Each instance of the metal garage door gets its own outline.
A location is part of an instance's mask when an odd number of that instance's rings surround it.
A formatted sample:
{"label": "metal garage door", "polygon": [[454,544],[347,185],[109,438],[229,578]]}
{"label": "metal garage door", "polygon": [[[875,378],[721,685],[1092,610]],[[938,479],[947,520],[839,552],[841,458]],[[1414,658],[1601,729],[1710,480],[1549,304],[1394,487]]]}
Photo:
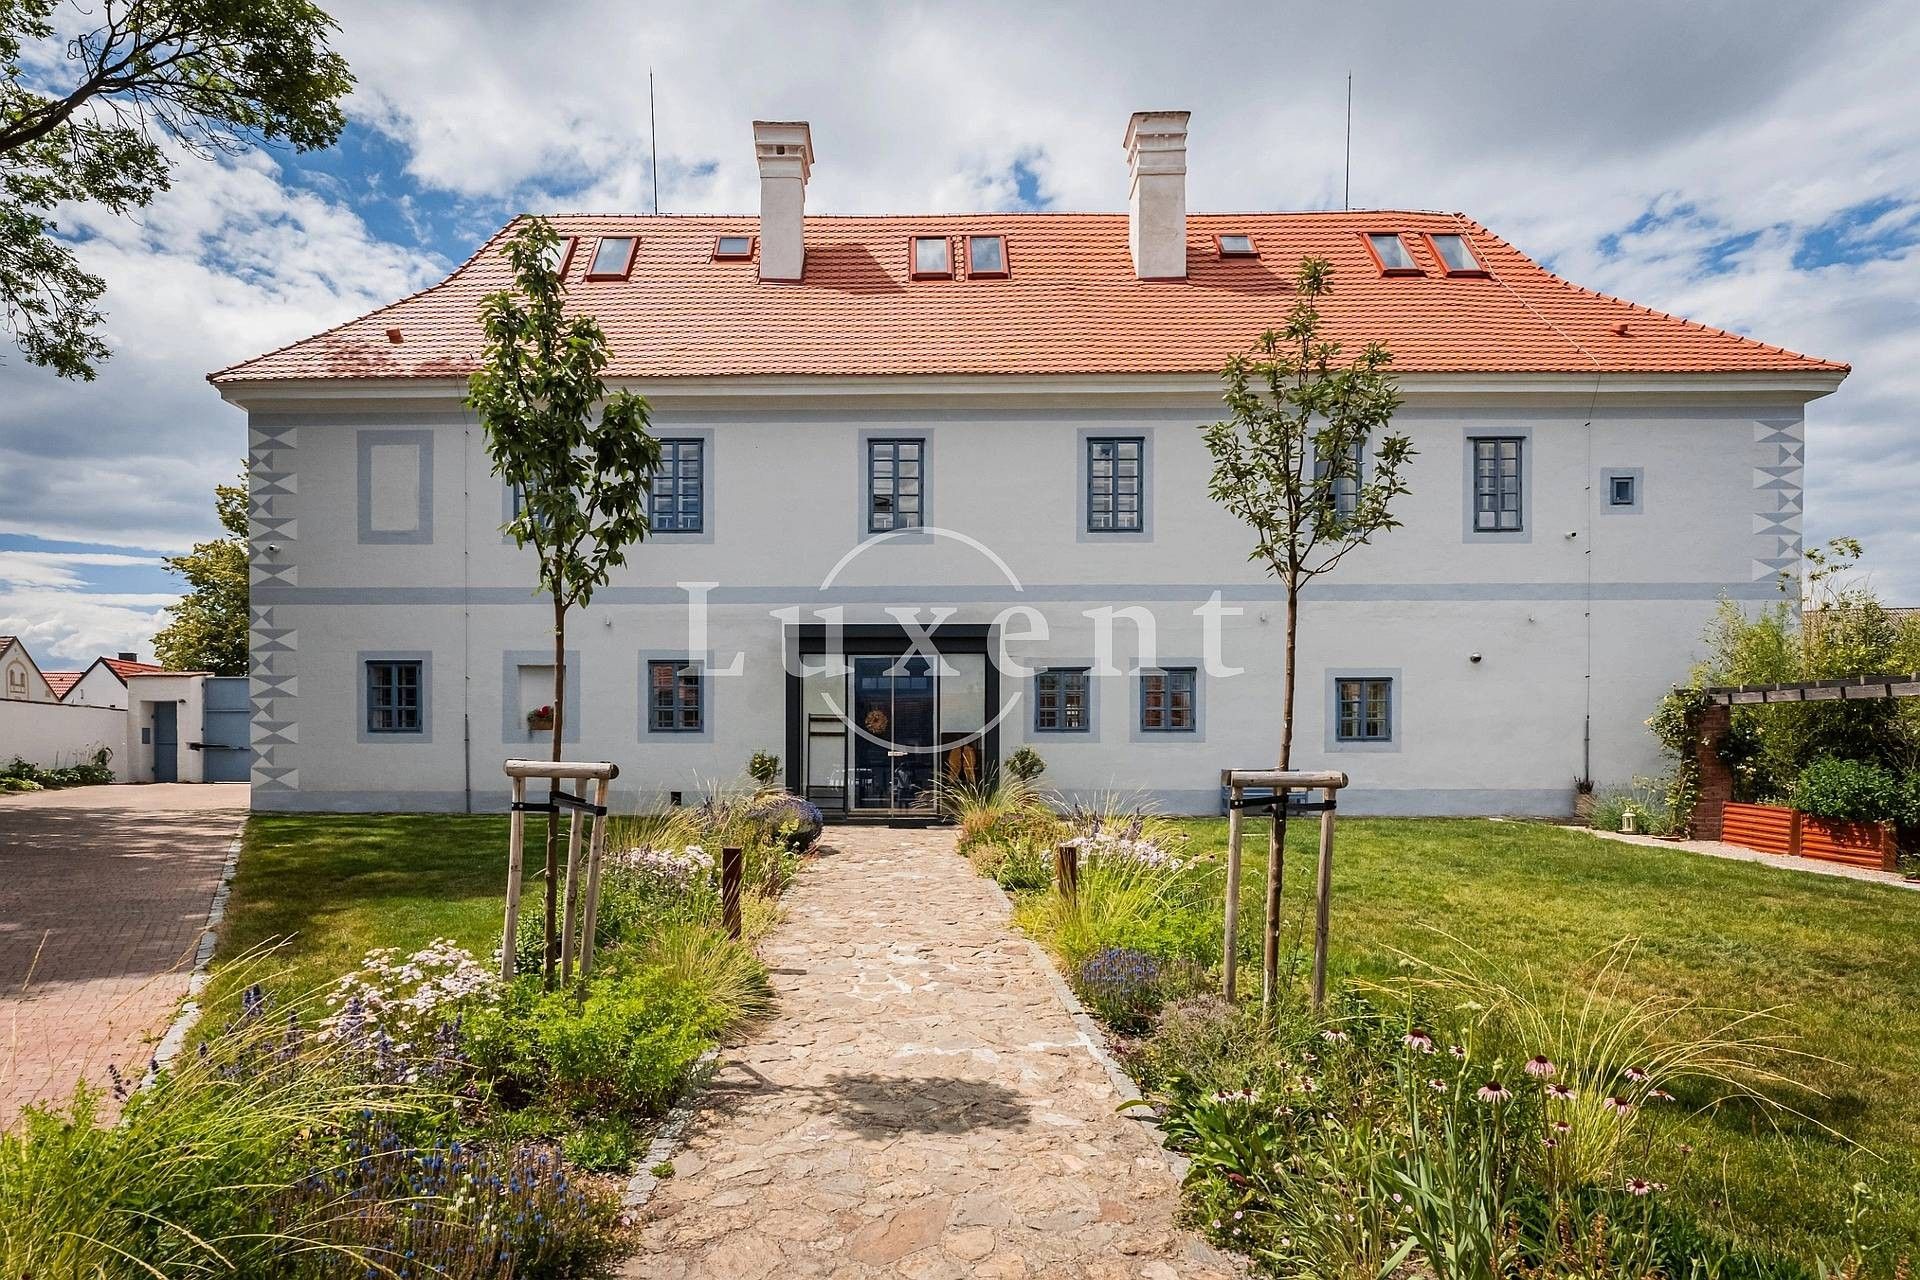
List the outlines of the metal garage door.
{"label": "metal garage door", "polygon": [[247,677],[212,677],[205,680],[202,737],[204,777],[206,781],[248,781],[251,766],[249,689]]}

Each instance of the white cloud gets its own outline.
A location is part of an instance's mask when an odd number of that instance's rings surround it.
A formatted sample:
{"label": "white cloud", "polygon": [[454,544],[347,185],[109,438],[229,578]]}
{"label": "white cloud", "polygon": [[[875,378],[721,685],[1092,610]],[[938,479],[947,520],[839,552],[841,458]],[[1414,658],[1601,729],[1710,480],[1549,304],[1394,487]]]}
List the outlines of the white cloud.
{"label": "white cloud", "polygon": [[160,566],[159,557],[112,553],[88,553],[0,550],[0,586],[75,589],[84,588],[88,583],[76,570],[83,567],[113,567]]}
{"label": "white cloud", "polygon": [[155,593],[92,594],[63,589],[0,589],[0,634],[18,635],[43,669],[81,669],[99,656],[131,651],[149,657],[151,637],[162,621],[160,611],[177,600],[179,596]]}

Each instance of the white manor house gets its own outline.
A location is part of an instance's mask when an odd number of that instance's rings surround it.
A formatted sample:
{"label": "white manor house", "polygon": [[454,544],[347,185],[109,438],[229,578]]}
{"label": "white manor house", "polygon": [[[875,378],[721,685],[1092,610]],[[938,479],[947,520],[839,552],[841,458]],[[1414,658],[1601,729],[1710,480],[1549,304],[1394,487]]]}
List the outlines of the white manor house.
{"label": "white manor house", "polygon": [[[1597,294],[1564,281],[1465,216],[1403,211],[1189,214],[1185,202],[1187,113],[1156,111],[1127,124],[1128,212],[839,217],[804,213],[814,143],[805,123],[755,123],[762,203],[757,217],[557,215],[569,294],[611,337],[610,383],[645,394],[668,462],[652,493],[653,533],[569,626],[566,754],[619,763],[621,805],[659,804],[737,778],[755,750],[779,754],[788,784],[847,816],[925,816],[942,786],[1029,743],[1046,759],[1044,783],[1072,796],[1119,791],[1179,813],[1220,812],[1220,770],[1271,765],[1279,742],[1282,588],[1246,557],[1252,535],[1206,495],[1210,463],[1198,426],[1222,417],[1220,366],[1285,317],[1301,257],[1331,260],[1330,332],[1349,346],[1386,342],[1405,402],[1393,425],[1417,450],[1395,528],[1311,587],[1303,612],[1295,766],[1349,771],[1346,809],[1399,814],[1567,813],[1577,777],[1613,785],[1660,767],[1644,718],[1687,669],[1716,600],[1765,602],[1801,552],[1804,405],[1838,387],[1847,368]],[[531,714],[551,699],[551,617],[532,560],[500,532],[515,498],[491,472],[464,385],[480,354],[479,301],[510,282],[500,233],[442,283],[357,320],[211,376],[221,395],[248,415],[252,503],[252,797],[259,810],[459,810],[504,808],[503,757],[547,755],[551,734]]]}

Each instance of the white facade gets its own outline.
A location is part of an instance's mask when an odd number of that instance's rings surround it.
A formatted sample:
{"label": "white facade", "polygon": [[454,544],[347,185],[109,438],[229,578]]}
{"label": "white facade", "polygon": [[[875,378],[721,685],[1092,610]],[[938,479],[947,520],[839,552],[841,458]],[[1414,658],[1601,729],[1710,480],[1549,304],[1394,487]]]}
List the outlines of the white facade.
{"label": "white facade", "polygon": [[[1047,761],[1046,783],[1072,795],[1126,792],[1176,812],[1218,812],[1221,769],[1270,766],[1278,747],[1284,595],[1246,556],[1251,535],[1206,496],[1209,462],[1197,426],[1221,416],[1215,380],[1199,378],[891,380],[647,384],[656,435],[704,442],[704,529],[650,539],[569,624],[568,756],[618,762],[620,802],[631,807],[735,778],[756,749],[780,753],[799,782],[798,712],[814,709],[816,689],[788,678],[794,624],[839,605],[849,629],[909,619],[950,629],[1001,623],[993,635],[1030,666],[1090,667],[1098,655],[1096,609],[1143,606],[1154,618],[1157,666],[1198,669],[1197,716],[1186,733],[1142,731],[1136,629],[1121,615],[1111,675],[1093,677],[1086,732],[1037,732],[1029,681],[1001,675],[997,755],[1030,741]],[[1660,763],[1644,722],[1664,689],[1684,679],[1716,600],[1767,601],[1799,553],[1803,404],[1838,384],[1826,374],[1630,377],[1406,377],[1395,426],[1418,450],[1393,529],[1312,587],[1302,617],[1294,765],[1349,771],[1344,807],[1380,813],[1567,813],[1577,776],[1618,784]],[[526,727],[551,659],[550,608],[534,591],[534,560],[499,533],[508,502],[455,385],[276,384],[223,389],[249,412],[252,468],[254,803],[262,809],[497,809],[504,805],[503,757],[546,754],[549,734]],[[916,535],[866,546],[866,441],[877,437],[925,440],[926,524],[960,536]],[[1145,530],[1136,534],[1089,534],[1085,519],[1087,438],[1114,435],[1145,441]],[[685,583],[710,584],[700,730],[656,733],[644,722],[646,661],[692,655]],[[1471,532],[1469,442],[1477,435],[1522,441],[1524,530]],[[367,663],[416,662],[425,701],[413,732],[369,732]],[[1389,741],[1339,742],[1330,707],[1341,675],[1392,680]],[[1224,608],[1215,663],[1198,610],[1216,591]],[[1030,638],[1032,619],[1003,613],[1023,604],[1045,616],[1048,639]],[[1632,504],[1613,504],[1612,476],[1634,476]]]}
{"label": "white facade", "polygon": [[128,685],[102,661],[95,661],[63,696],[62,701],[69,704],[102,707],[126,708],[128,704]]}

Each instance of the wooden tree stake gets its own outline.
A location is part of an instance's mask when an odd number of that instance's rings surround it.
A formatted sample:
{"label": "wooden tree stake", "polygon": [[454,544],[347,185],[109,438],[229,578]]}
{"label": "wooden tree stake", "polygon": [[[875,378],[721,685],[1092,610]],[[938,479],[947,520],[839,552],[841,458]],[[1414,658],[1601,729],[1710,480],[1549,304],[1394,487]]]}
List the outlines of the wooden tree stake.
{"label": "wooden tree stake", "polygon": [[1078,846],[1063,843],[1056,848],[1056,884],[1070,908],[1077,906],[1078,884]]}
{"label": "wooden tree stake", "polygon": [[1238,912],[1242,873],[1243,810],[1240,803],[1242,798],[1238,789],[1229,787],[1229,816],[1225,911],[1223,942],[1223,997],[1231,1004],[1237,995],[1237,944]]}
{"label": "wooden tree stake", "polygon": [[[594,817],[589,846],[586,899],[582,925],[583,932],[580,947],[580,974],[583,979],[590,975],[595,948],[598,904],[605,839],[606,818],[603,812]],[[606,807],[609,782],[606,778],[595,779],[594,804],[602,811]]]}
{"label": "wooden tree stake", "polygon": [[728,936],[735,940],[741,939],[742,933],[741,896],[744,858],[742,847],[724,847],[722,851],[721,868],[721,889],[723,921]]}
{"label": "wooden tree stake", "polygon": [[[565,870],[565,887],[562,929],[560,941],[560,975],[563,983],[570,980],[576,950],[575,930],[578,917],[581,880],[579,861],[582,843],[583,826],[595,824],[598,820],[575,808],[570,815]],[[584,802],[587,783],[583,780],[577,785],[576,796]]]}
{"label": "wooden tree stake", "polygon": [[512,807],[510,821],[510,848],[501,965],[502,981],[511,981],[514,975],[515,956],[523,864],[524,813],[521,807],[525,797],[525,780],[521,777],[513,777],[511,785]]}
{"label": "wooden tree stake", "polygon": [[1312,1003],[1316,1014],[1323,1008],[1325,999],[1335,812],[1336,792],[1332,787],[1322,791],[1326,807],[1321,814],[1318,857],[1315,916],[1315,944],[1312,979]]}

